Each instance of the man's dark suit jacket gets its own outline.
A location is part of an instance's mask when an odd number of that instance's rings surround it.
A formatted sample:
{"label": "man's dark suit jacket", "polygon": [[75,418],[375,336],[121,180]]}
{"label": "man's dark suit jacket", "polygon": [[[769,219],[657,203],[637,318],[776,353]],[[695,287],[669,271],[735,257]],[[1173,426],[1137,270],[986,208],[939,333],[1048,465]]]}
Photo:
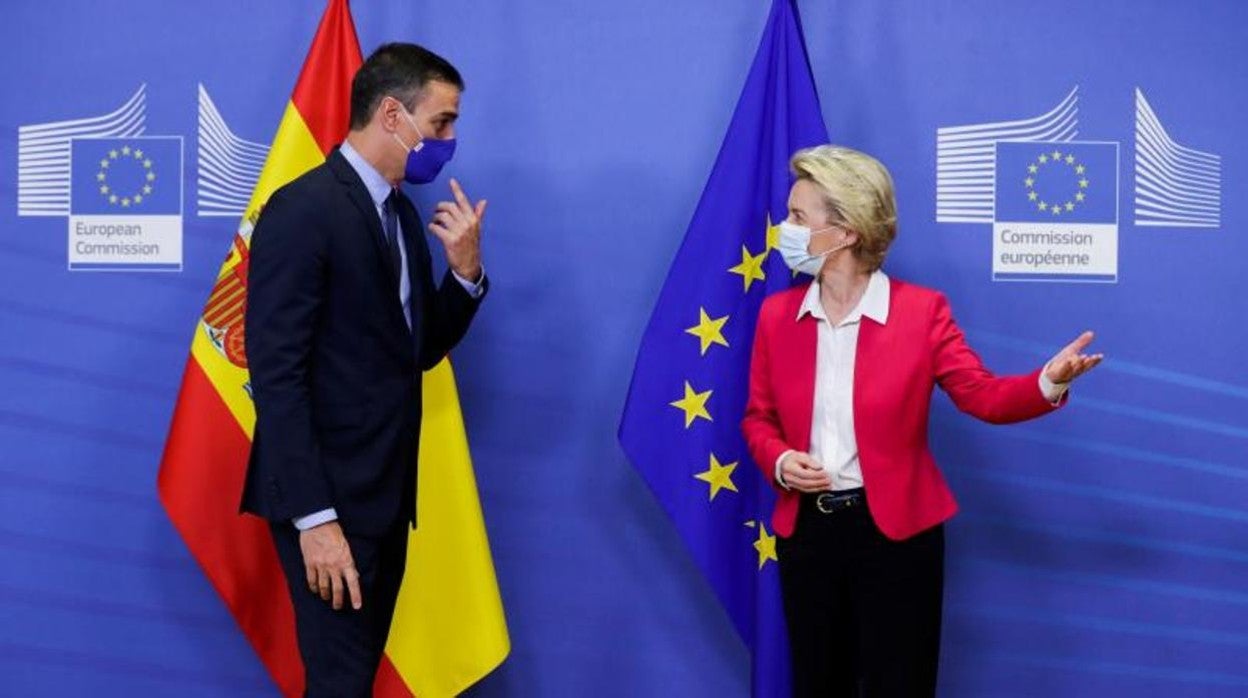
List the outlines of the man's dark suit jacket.
{"label": "man's dark suit jacket", "polygon": [[464,335],[479,304],[448,271],[439,288],[434,286],[430,253],[418,215],[408,199],[402,196],[398,208],[410,277],[412,329],[405,323],[398,295],[399,281],[390,264],[381,221],[363,181],[336,148],[324,163],[273,193],[252,234],[245,329],[245,344],[257,417],[241,509],[280,522],[333,507],[345,531],[355,535],[379,535],[405,520],[415,524],[416,464],[421,417],[421,371],[434,367]]}

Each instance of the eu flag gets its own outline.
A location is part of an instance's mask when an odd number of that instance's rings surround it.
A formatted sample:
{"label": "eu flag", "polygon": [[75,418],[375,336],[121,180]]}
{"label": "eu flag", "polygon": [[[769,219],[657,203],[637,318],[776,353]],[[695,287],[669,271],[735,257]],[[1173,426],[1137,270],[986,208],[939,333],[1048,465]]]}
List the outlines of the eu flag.
{"label": "eu flag", "polygon": [[1118,219],[1118,147],[1116,143],[1068,141],[1064,142],[1039,142],[997,141],[996,146],[995,220],[1002,222],[1089,223],[1116,223]]}
{"label": "eu flag", "polygon": [[789,660],[781,602],[774,533],[769,529],[774,492],[748,454],[739,426],[747,399],[749,359],[757,315],[764,296],[792,285],[793,277],[775,250],[777,224],[787,216],[787,199],[792,180],[787,163],[795,150],[828,142],[800,25],[793,0],[773,0],[765,30],[718,156],[682,244],[671,267],[641,343],[619,433],[623,449],[666,510],[753,655],[753,696],[790,695]]}
{"label": "eu flag", "polygon": [[71,214],[118,215],[136,216],[155,215],[181,215],[182,189],[182,139],[178,137],[156,136],[134,137],[76,138],[71,141]]}

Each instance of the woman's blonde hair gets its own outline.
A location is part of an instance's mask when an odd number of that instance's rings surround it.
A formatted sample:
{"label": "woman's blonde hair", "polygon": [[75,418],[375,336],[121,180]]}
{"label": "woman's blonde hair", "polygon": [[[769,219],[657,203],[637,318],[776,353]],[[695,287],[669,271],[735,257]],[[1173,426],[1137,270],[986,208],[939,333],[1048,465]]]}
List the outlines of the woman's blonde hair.
{"label": "woman's blonde hair", "polygon": [[822,189],[825,204],[833,220],[858,233],[858,240],[851,249],[856,259],[870,271],[879,269],[896,234],[896,206],[892,180],[887,170],[879,161],[864,153],[841,146],[823,145],[798,151],[791,159],[790,166],[797,179],[810,181]]}

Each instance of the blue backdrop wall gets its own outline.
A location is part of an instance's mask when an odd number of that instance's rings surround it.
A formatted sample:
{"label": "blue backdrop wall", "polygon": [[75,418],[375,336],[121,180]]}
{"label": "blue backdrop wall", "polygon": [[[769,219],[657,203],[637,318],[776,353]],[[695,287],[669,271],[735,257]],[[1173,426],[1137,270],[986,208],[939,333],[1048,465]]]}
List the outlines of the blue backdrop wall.
{"label": "blue backdrop wall", "polygon": [[[964,509],[950,527],[943,695],[1242,695],[1248,688],[1248,398],[1244,213],[1248,55],[1241,42],[1248,11],[1241,2],[895,2],[799,2],[831,138],[875,154],[895,173],[901,232],[885,270],[944,291],[986,362],[1001,371],[1031,370],[1082,329],[1095,328],[1109,361],[1077,386],[1070,408],[1044,421],[1005,429],[977,424],[938,395],[931,438]],[[0,693],[12,695],[272,695],[274,687],[164,516],[155,496],[155,475],[192,329],[235,228],[229,197],[210,201],[212,167],[200,162],[199,125],[215,113],[238,139],[268,144],[323,8],[319,0],[179,3],[133,2],[11,2],[3,9],[0,150]],[[467,75],[459,153],[448,171],[490,204],[484,248],[494,290],[457,358],[466,418],[514,648],[507,663],[472,691],[473,696],[745,696],[749,658],[661,512],[620,452],[614,436],[639,337],[722,138],[769,7],[760,0],[602,3],[560,2],[356,3],[354,17],[365,52],[385,40],[417,40],[446,55]],[[121,107],[141,88],[146,134],[183,137],[183,238],[181,271],[93,273],[68,269],[65,195],[41,194],[34,125],[101,116]],[[1006,281],[992,198],[1022,179],[992,168],[993,141],[1023,138],[1117,143],[1117,208],[1115,233],[1098,232],[1099,283],[1035,267],[1047,282]],[[446,187],[441,180],[417,195],[427,207]]]}

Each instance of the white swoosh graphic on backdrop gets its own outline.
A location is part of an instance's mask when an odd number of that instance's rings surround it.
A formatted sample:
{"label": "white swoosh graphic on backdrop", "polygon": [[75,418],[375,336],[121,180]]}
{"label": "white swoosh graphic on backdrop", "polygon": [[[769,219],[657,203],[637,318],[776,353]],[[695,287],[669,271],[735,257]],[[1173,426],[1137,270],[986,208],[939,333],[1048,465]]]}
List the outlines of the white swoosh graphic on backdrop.
{"label": "white swoosh graphic on backdrop", "polygon": [[991,223],[993,218],[995,181],[995,145],[997,141],[1071,141],[1078,135],[1078,86],[1075,86],[1057,106],[1041,116],[1022,120],[944,127],[937,129],[937,171],[936,222]]}
{"label": "white swoosh graphic on backdrop", "polygon": [[264,144],[248,141],[237,136],[228,127],[204,86],[199,84],[198,129],[197,211],[199,216],[221,216],[238,218],[246,211],[269,150]]}
{"label": "white swoosh graphic on backdrop", "polygon": [[1135,225],[1159,227],[1199,227],[1216,228],[1220,226],[1221,190],[1221,158],[1217,155],[1181,146],[1172,140],[1138,87],[1136,93],[1135,164]]}
{"label": "white swoosh graphic on backdrop", "polygon": [[70,207],[70,139],[78,138],[128,137],[142,135],[145,130],[146,112],[146,85],[142,84],[130,99],[118,109],[102,116],[71,120],[18,126],[18,216],[68,216]]}

